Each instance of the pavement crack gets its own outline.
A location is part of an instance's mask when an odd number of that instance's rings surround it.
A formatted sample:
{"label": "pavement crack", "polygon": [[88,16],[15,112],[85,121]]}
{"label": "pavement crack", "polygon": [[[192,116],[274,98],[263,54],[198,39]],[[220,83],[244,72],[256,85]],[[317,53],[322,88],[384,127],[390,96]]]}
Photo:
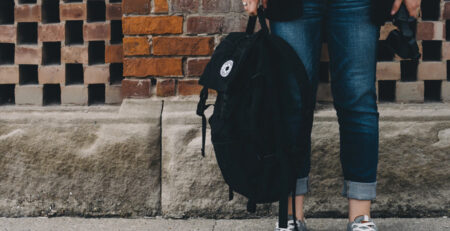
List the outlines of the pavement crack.
{"label": "pavement crack", "polygon": [[215,231],[215,227],[217,223],[217,220],[214,220],[214,225],[213,223],[212,231]]}

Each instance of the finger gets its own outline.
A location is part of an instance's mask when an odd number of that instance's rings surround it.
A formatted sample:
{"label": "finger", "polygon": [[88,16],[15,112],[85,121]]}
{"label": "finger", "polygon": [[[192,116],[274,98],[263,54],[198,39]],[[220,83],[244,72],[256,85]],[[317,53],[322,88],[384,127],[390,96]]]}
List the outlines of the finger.
{"label": "finger", "polygon": [[267,4],[268,0],[262,0],[263,7],[266,8],[267,8]]}
{"label": "finger", "polygon": [[400,7],[402,2],[404,1],[402,0],[395,0],[395,1],[392,8],[391,13],[391,15],[393,15],[398,11]]}

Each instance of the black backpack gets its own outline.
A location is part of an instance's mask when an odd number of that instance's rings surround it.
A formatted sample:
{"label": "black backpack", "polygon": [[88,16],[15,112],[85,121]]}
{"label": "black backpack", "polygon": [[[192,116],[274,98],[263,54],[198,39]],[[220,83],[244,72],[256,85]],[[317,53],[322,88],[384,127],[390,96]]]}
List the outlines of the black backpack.
{"label": "black backpack", "polygon": [[[264,10],[261,5],[258,9],[258,16],[249,16],[246,32],[230,32],[216,48],[199,81],[204,87],[201,91],[196,114],[202,117],[202,155],[204,156],[206,125],[206,118],[204,112],[207,108],[208,88],[218,91],[212,116],[208,119],[211,129],[211,138],[218,164],[225,181],[229,186],[229,199],[233,200],[233,191],[248,197],[247,211],[255,212],[257,203],[269,203],[279,201],[279,227],[287,227],[287,196],[295,191],[299,163],[304,161],[307,144],[306,136],[312,130],[306,121],[313,118],[312,90],[304,65],[291,46],[281,38],[270,33],[265,21]],[[253,34],[257,18],[262,28]]]}

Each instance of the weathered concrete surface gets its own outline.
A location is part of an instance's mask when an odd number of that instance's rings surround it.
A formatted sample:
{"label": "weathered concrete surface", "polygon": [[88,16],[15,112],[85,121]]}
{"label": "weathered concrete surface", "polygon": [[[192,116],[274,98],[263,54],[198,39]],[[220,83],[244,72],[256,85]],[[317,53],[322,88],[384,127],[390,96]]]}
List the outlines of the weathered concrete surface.
{"label": "weathered concrete surface", "polygon": [[[413,105],[391,104],[380,104],[380,144],[378,184],[378,196],[373,206],[373,215],[383,217],[400,216],[415,217],[448,215],[450,207],[450,170],[449,166],[450,148],[450,104],[421,104]],[[162,214],[167,217],[201,216],[206,217],[250,217],[245,211],[245,200],[241,197],[237,197],[232,201],[228,201],[227,188],[221,177],[210,141],[209,129],[207,135],[206,157],[202,158],[200,153],[201,139],[201,118],[195,115],[196,101],[165,102],[162,119]],[[336,114],[332,107],[319,105],[316,113],[312,136],[312,153],[311,192],[307,197],[305,205],[306,214],[315,217],[345,217],[347,209],[346,201],[340,194],[342,187],[342,175],[339,160],[339,135]],[[277,204],[258,206],[258,216],[277,214]]]}
{"label": "weathered concrete surface", "polygon": [[[126,219],[109,218],[97,219],[85,219],[77,218],[60,217],[56,218],[0,218],[0,231],[22,231],[26,230],[39,231],[58,231],[62,230],[69,231],[157,231],[162,230],[185,231],[273,231],[276,220],[275,218],[235,220],[185,219],[187,220],[176,220],[156,218]],[[426,231],[438,231],[450,229],[450,222],[448,218],[405,219],[399,218],[389,218],[387,219],[374,219],[379,229],[389,231],[411,231],[415,230]],[[346,219],[307,219],[307,224],[310,231],[342,231],[346,230]]]}
{"label": "weathered concrete surface", "polygon": [[125,100],[121,108],[116,106],[65,107],[61,106],[31,107],[0,106],[0,216],[54,216],[65,215],[88,216],[149,216],[158,214],[160,209],[160,118],[162,103],[158,101],[141,101],[137,104],[132,100]]}

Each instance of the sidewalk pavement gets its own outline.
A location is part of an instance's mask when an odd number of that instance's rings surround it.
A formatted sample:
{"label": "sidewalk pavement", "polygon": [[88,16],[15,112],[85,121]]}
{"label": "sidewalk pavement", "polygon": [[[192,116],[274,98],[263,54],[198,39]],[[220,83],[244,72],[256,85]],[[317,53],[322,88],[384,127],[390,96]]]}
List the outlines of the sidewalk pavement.
{"label": "sidewalk pavement", "polygon": [[[163,219],[159,217],[153,218],[128,219],[118,218],[84,218],[62,217],[53,218],[39,217],[37,218],[0,218],[0,231],[107,231],[164,231],[168,230],[173,231],[273,231],[276,218],[249,219],[241,220],[232,220],[222,219],[218,220],[210,219],[189,219],[183,220]],[[397,218],[373,219],[377,224],[380,231],[443,231],[450,230],[450,220],[445,217],[441,218],[425,218],[421,219],[409,218]],[[311,231],[336,231],[345,230],[346,226],[346,219],[316,219],[307,219],[307,224]]]}

